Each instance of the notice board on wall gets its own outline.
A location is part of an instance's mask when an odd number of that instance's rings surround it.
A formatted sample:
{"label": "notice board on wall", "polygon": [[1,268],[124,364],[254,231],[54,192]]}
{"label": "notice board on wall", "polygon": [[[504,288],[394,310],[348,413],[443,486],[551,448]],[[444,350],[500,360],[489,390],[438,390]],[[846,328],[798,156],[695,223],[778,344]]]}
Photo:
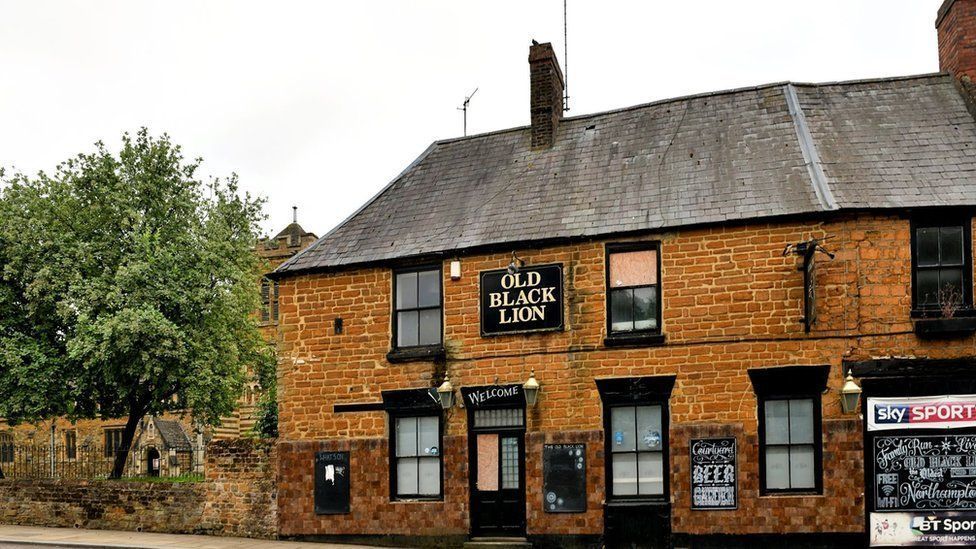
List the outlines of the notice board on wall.
{"label": "notice board on wall", "polygon": [[696,510],[733,510],[737,508],[737,471],[736,467],[737,455],[736,439],[732,436],[723,438],[693,439],[690,442],[691,474],[691,509]]}
{"label": "notice board on wall", "polygon": [[543,452],[543,489],[544,511],[550,513],[576,513],[585,512],[587,507],[586,474],[586,444],[550,444],[544,445]]}
{"label": "notice board on wall", "polygon": [[350,512],[350,479],[349,452],[317,452],[315,456],[314,504],[316,514],[344,514]]}

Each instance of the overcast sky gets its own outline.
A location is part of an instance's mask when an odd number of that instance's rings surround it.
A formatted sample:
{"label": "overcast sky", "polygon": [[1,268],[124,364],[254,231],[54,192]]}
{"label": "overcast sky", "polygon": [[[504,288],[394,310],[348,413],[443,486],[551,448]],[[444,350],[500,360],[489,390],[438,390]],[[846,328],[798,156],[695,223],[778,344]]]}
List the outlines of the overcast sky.
{"label": "overcast sky", "polygon": [[[299,221],[321,236],[372,196],[435,140],[458,136],[463,130],[459,104],[477,87],[469,112],[469,135],[529,123],[527,54],[530,40],[551,41],[564,64],[562,0],[407,1],[87,1],[0,0],[0,165],[30,173],[47,169],[102,140],[115,147],[122,132],[147,125],[153,133],[169,133],[189,157],[202,156],[204,175],[238,173],[244,189],[268,198],[266,231],[274,233],[290,221],[292,204],[299,206]],[[786,80],[815,82],[935,72],[938,65],[934,19],[941,0],[746,0],[650,1],[568,0],[570,115],[585,114],[682,95]]]}

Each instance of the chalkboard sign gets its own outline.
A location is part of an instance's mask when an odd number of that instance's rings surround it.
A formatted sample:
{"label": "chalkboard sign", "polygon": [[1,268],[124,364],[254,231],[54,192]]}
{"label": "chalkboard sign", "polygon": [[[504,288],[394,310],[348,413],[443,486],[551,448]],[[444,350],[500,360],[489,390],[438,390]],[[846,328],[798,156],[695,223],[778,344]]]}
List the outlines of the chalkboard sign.
{"label": "chalkboard sign", "polygon": [[928,435],[874,436],[873,449],[875,511],[926,510],[973,510],[976,505],[976,435],[950,435]]}
{"label": "chalkboard sign", "polygon": [[544,511],[550,513],[576,513],[585,512],[587,507],[586,474],[586,444],[553,444],[544,446],[543,457],[544,472],[543,487]]}
{"label": "chalkboard sign", "polygon": [[691,471],[691,509],[696,510],[733,510],[737,508],[737,472],[736,468],[737,454],[736,440],[733,436],[725,438],[692,439],[690,443]]}
{"label": "chalkboard sign", "polygon": [[350,512],[350,479],[349,452],[317,452],[315,458],[315,470],[314,501],[316,514],[344,514]]}

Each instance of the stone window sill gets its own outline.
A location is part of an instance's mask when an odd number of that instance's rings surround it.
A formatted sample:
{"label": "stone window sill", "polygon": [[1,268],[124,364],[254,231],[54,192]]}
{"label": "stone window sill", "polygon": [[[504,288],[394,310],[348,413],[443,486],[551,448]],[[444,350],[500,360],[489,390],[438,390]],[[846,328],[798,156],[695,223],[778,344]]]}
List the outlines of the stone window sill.
{"label": "stone window sill", "polygon": [[387,355],[387,360],[391,363],[400,363],[416,361],[432,361],[445,359],[446,351],[442,345],[432,345],[430,346],[423,346],[393,349]]}
{"label": "stone window sill", "polygon": [[612,335],[604,339],[604,347],[631,347],[654,346],[664,345],[666,339],[666,335],[662,333],[626,334]]}

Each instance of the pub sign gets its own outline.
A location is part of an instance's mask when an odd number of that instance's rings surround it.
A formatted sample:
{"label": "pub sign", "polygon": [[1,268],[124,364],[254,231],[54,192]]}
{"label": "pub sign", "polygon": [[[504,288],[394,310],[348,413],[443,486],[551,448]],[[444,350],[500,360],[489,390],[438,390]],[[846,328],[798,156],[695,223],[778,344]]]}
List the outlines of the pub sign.
{"label": "pub sign", "polygon": [[696,510],[737,510],[737,446],[735,437],[691,439],[690,446],[691,470],[691,509]]}
{"label": "pub sign", "polygon": [[506,269],[482,272],[480,276],[480,292],[481,334],[487,336],[514,333],[563,330],[563,273],[561,264],[524,267],[515,272],[510,272]]}

